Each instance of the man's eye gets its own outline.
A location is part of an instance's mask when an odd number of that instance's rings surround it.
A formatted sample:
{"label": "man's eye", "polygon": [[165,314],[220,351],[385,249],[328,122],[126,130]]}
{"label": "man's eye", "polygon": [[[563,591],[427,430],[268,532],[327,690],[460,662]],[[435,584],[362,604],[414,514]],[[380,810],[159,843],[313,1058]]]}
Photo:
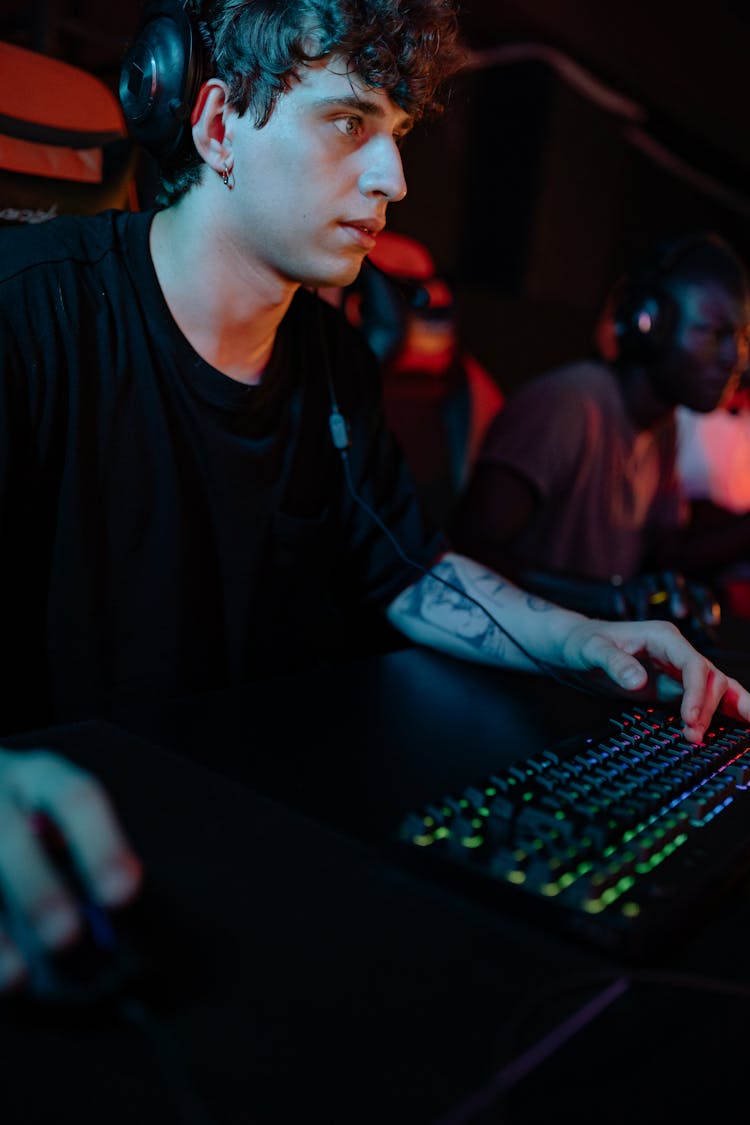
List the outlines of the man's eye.
{"label": "man's eye", "polygon": [[354,116],[341,117],[334,120],[334,124],[338,128],[340,132],[347,136],[357,136],[361,128],[361,118]]}

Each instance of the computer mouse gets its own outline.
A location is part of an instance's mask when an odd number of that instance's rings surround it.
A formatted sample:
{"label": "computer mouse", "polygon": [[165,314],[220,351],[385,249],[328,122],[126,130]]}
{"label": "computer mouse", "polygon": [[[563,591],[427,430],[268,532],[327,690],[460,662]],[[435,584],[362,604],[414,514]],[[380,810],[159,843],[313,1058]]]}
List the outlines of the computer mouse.
{"label": "computer mouse", "polygon": [[3,911],[3,920],[13,941],[23,952],[27,967],[26,976],[8,995],[13,1005],[37,1004],[50,1009],[92,1009],[112,1005],[143,979],[146,965],[142,951],[138,948],[126,924],[127,910],[109,911],[75,888],[74,892],[82,924],[80,934],[64,949],[53,951],[45,947],[20,915],[6,907]]}
{"label": "computer mouse", "polygon": [[143,957],[136,947],[128,928],[128,921],[132,922],[132,911],[128,906],[111,912],[94,901],[78,875],[62,836],[48,820],[39,817],[37,836],[49,860],[76,901],[82,923],[81,932],[70,945],[58,951],[52,951],[43,945],[20,912],[7,903],[2,904],[3,922],[8,928],[11,939],[23,952],[28,967],[25,978],[10,995],[13,1001],[33,1001],[51,1008],[93,1008],[111,1004],[138,981],[144,971]]}
{"label": "computer mouse", "polygon": [[23,949],[27,964],[27,976],[11,996],[15,1002],[36,1003],[51,1009],[91,1009],[112,1006],[140,981],[144,973],[144,960],[113,915],[90,900],[79,900],[79,908],[83,922],[82,933],[68,948],[53,952],[41,946],[18,919],[11,919],[9,928],[12,937]]}

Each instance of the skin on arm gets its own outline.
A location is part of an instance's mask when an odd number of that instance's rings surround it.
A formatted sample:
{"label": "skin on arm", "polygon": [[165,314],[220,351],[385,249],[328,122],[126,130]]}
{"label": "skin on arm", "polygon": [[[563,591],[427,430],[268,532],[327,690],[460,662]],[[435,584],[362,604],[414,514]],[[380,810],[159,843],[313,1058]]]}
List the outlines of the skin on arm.
{"label": "skin on arm", "polygon": [[141,864],[124,836],[110,801],[99,782],[90,774],[60,756],[47,751],[17,752],[0,749],[0,889],[4,909],[0,916],[0,989],[22,983],[26,969],[24,951],[10,925],[10,918],[19,919],[18,933],[23,930],[26,939],[48,950],[61,950],[73,942],[80,932],[81,923],[70,888],[66,887],[47,857],[40,836],[40,822],[43,817],[62,835],[80,877],[95,901],[108,908],[123,905],[135,895],[141,883]]}
{"label": "skin on arm", "polygon": [[611,622],[591,619],[525,592],[488,568],[462,555],[447,552],[431,571],[396,596],[386,612],[391,623],[413,641],[467,660],[502,667],[534,671],[558,668],[574,673],[605,674],[611,682],[613,692],[644,692],[652,679],[652,690],[658,699],[670,700],[681,694],[681,715],[688,740],[699,742],[716,710],[721,708],[727,715],[750,723],[750,694],[694,649],[673,623],[662,621]]}

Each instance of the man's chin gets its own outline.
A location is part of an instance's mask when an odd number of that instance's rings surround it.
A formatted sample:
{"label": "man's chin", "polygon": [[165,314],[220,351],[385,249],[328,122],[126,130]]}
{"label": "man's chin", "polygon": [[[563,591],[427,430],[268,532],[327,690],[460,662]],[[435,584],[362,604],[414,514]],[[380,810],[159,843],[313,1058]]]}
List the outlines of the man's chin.
{"label": "man's chin", "polygon": [[362,267],[362,257],[343,263],[339,262],[328,271],[327,269],[316,281],[311,283],[316,288],[344,288],[352,284],[358,276]]}

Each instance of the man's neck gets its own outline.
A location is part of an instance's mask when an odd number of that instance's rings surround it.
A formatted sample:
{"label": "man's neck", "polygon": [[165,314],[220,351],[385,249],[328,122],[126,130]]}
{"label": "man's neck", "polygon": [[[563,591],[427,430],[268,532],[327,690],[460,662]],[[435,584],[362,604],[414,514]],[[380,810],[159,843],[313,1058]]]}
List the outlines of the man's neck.
{"label": "man's neck", "polygon": [[201,215],[199,193],[194,190],[179,203],[156,214],[151,228],[150,247],[156,275],[170,311],[178,327],[198,354],[211,365],[229,377],[245,384],[258,383],[269,360],[278,327],[298,287],[270,276],[259,268],[254,268],[240,257],[230,239],[224,237],[209,216]]}
{"label": "man's neck", "polygon": [[629,415],[635,428],[641,431],[656,429],[674,413],[674,405],[667,402],[657,394],[645,366],[633,364],[619,369],[618,376],[623,396]]}

